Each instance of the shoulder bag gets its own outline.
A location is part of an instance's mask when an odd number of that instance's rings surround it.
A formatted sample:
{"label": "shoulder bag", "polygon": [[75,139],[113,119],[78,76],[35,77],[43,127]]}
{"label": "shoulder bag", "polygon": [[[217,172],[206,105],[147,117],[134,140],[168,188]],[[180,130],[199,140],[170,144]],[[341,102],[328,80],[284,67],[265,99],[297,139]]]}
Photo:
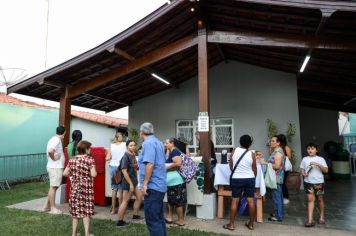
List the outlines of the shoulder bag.
{"label": "shoulder bag", "polygon": [[[232,178],[235,171],[238,165],[242,159],[248,151],[248,148],[241,156],[234,166],[234,167],[231,173],[230,178],[230,186],[231,184]],[[232,156],[231,159],[233,158]]]}

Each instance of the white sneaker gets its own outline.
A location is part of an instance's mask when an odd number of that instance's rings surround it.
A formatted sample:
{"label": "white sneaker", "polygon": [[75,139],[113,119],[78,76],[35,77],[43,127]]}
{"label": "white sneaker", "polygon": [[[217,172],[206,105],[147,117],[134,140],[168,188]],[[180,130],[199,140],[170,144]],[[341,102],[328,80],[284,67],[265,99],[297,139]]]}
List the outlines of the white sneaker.
{"label": "white sneaker", "polygon": [[284,198],[283,201],[284,205],[291,203],[290,202],[290,200],[286,198]]}

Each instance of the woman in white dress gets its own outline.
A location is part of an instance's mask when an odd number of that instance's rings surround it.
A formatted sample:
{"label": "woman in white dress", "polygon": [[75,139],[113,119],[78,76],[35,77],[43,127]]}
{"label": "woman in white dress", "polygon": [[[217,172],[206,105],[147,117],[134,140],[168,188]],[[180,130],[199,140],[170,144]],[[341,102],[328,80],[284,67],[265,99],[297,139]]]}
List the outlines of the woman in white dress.
{"label": "woman in white dress", "polygon": [[[114,139],[114,143],[111,144],[110,149],[107,153],[106,158],[107,161],[110,161],[109,165],[110,175],[110,181],[117,170],[120,164],[120,162],[126,151],[127,150],[126,145],[123,134],[121,132],[117,132]],[[120,184],[115,184],[111,183],[112,193],[112,201],[111,214],[115,214],[117,213],[117,209],[116,205],[117,197],[119,198],[119,203],[121,203],[122,199],[122,189]]]}

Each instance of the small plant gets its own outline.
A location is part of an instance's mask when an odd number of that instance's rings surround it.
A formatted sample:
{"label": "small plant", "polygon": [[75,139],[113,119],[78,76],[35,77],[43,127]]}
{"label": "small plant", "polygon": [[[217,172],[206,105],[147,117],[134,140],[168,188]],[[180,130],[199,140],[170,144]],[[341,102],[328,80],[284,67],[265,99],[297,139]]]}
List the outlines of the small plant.
{"label": "small plant", "polygon": [[133,128],[130,128],[128,131],[129,135],[130,136],[128,136],[130,140],[132,140],[136,143],[137,149],[138,150],[140,145],[139,143],[140,139],[139,134],[137,130]]}
{"label": "small plant", "polygon": [[[268,119],[266,120],[267,126],[267,135],[269,140],[274,136],[278,134],[278,129],[275,123],[275,122],[270,119]],[[296,133],[296,125],[292,123],[288,122],[290,123],[287,123],[287,129],[285,133],[286,138],[289,145],[290,146]],[[290,160],[293,166],[294,167],[296,163],[296,158],[294,153],[292,149],[292,155],[290,158]],[[268,141],[267,146],[269,146],[269,142]]]}
{"label": "small plant", "polygon": [[[270,140],[273,136],[277,135],[278,131],[276,124],[270,119],[268,119],[266,120],[267,124],[267,131],[268,139]],[[268,145],[269,147],[269,143],[268,141]]]}

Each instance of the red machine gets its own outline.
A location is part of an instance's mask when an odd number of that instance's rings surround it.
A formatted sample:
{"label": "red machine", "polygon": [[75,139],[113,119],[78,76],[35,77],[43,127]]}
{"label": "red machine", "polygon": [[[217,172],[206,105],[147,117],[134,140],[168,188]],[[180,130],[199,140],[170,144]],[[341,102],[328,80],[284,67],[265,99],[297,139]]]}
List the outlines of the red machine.
{"label": "red machine", "polygon": [[[94,179],[94,203],[101,206],[106,206],[107,204],[106,202],[105,191],[105,150],[103,147],[91,147],[91,152],[93,159],[94,157],[97,172],[97,176]],[[71,179],[67,178],[66,195],[67,201],[69,201],[71,184],[70,185],[70,180]],[[67,155],[67,152],[66,147],[64,151],[65,155],[65,166],[67,166],[69,159]]]}

